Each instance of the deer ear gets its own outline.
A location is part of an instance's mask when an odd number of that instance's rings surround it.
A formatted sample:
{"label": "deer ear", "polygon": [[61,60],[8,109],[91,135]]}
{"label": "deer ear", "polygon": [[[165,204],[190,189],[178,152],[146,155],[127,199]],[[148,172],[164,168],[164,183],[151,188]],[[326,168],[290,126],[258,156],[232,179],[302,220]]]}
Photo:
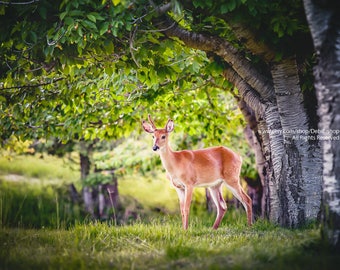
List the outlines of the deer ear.
{"label": "deer ear", "polygon": [[155,130],[152,125],[145,121],[143,121],[142,124],[143,129],[147,132],[150,133],[154,133]]}
{"label": "deer ear", "polygon": [[168,133],[172,132],[174,129],[174,124],[173,120],[169,119],[167,123],[165,128]]}

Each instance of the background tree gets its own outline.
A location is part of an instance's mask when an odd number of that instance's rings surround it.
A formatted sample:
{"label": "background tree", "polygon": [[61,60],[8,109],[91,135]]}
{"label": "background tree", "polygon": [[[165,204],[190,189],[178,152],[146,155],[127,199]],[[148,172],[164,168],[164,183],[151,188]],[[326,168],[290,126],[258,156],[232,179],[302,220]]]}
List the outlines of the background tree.
{"label": "background tree", "polygon": [[340,49],[339,45],[340,39],[340,24],[339,20],[340,10],[340,5],[335,1],[313,1],[305,0],[304,2],[307,16],[318,59],[317,64],[314,69],[315,79],[315,87],[317,91],[318,103],[318,113],[320,117],[319,127],[322,138],[323,154],[323,227],[322,231],[325,240],[338,249],[340,249],[340,164],[340,147],[337,135],[340,133],[340,90],[339,86],[340,80],[340,76],[339,72],[340,66]]}
{"label": "background tree", "polygon": [[[184,131],[202,133],[219,140],[227,129],[227,110],[211,106],[215,114],[226,117],[220,122],[198,110],[200,100],[211,100],[211,93],[217,89],[233,90],[251,130],[249,135],[256,154],[257,167],[264,187],[263,206],[263,215],[284,226],[295,227],[316,219],[320,211],[321,197],[321,153],[318,139],[308,136],[310,129],[317,128],[315,92],[311,81],[312,45],[301,1],[256,1],[252,0],[208,1],[147,1],[129,2],[117,0],[111,1],[92,1],[84,0],[47,2],[42,0],[25,5],[1,2],[1,53],[2,57],[1,122],[5,128],[1,135],[4,140],[13,134],[24,138],[34,136],[41,137],[47,134],[58,134],[64,140],[72,138],[94,139],[99,138],[119,138],[134,130],[142,115],[150,111],[159,116],[171,115]],[[185,94],[199,88],[195,95],[196,101]]]}

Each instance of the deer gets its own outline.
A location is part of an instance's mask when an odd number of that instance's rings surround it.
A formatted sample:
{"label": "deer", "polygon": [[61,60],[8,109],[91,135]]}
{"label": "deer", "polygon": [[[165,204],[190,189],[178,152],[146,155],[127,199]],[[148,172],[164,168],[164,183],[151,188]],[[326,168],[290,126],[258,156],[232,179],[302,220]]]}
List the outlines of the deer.
{"label": "deer", "polygon": [[240,181],[240,175],[242,163],[242,159],[240,155],[224,146],[219,146],[195,150],[189,150],[173,151],[169,142],[169,135],[174,129],[174,121],[169,118],[164,128],[157,129],[150,115],[148,115],[148,121],[142,121],[142,126],[145,132],[152,134],[153,140],[153,150],[158,152],[167,177],[176,191],[178,196],[179,200],[183,229],[188,230],[188,223],[190,207],[194,188],[199,187],[203,187],[208,188],[217,210],[217,215],[212,228],[217,230],[227,210],[227,205],[222,194],[223,183],[241,203],[245,209],[247,216],[247,222],[250,227],[252,224],[252,200],[246,193],[242,187]]}

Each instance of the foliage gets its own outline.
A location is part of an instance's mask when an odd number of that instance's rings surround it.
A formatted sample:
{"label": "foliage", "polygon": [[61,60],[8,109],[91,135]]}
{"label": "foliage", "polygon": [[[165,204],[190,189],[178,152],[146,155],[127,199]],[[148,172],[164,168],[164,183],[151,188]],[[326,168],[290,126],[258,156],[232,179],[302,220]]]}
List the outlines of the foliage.
{"label": "foliage", "polygon": [[117,146],[111,151],[109,150],[101,152],[94,153],[93,159],[96,167],[101,170],[115,170],[115,175],[124,175],[127,173],[131,174],[139,172],[140,173],[145,173],[160,165],[159,159],[156,155],[152,155],[145,140],[136,139],[132,138],[129,138]]}
{"label": "foliage", "polygon": [[107,184],[112,182],[112,176],[110,175],[106,175],[102,173],[90,173],[86,178],[83,183],[83,185],[88,186],[96,186],[100,184]]}
{"label": "foliage", "polygon": [[320,244],[320,236],[317,230],[310,228],[299,230],[289,230],[281,229],[266,223],[257,223],[251,228],[240,225],[239,221],[233,222],[219,230],[213,231],[196,220],[191,228],[187,231],[180,230],[180,219],[169,220],[158,219],[148,224],[135,224],[131,226],[113,227],[107,224],[96,223],[90,224],[78,224],[68,230],[41,230],[1,229],[0,234],[0,267],[6,269],[34,269],[41,268],[58,269],[62,268],[73,269],[129,269],[133,268],[146,269],[286,269],[288,264],[293,269],[334,269],[339,263],[339,256]]}
{"label": "foliage", "polygon": [[[205,132],[209,138],[218,138],[228,128],[225,119],[231,119],[227,108],[223,108],[226,101],[219,89],[230,89],[230,84],[221,76],[224,66],[218,59],[208,58],[205,53],[187,47],[177,40],[164,39],[162,32],[154,29],[152,19],[156,14],[149,1],[130,2],[126,1],[110,1],[66,0],[52,1],[42,0],[31,2],[25,5],[16,5],[4,0],[0,6],[1,17],[0,30],[1,79],[0,86],[0,122],[3,129],[0,134],[3,141],[13,134],[23,139],[56,136],[65,141],[82,138],[89,139],[119,138],[128,134],[135,129],[135,124],[149,112],[159,115],[173,117],[182,126],[196,122],[196,126],[187,127],[190,135]],[[304,21],[300,15],[301,9],[301,1],[257,1],[247,0],[217,1],[193,1],[191,6],[188,1],[179,2],[172,0],[172,16],[182,22],[186,27],[202,31],[208,31],[232,41],[235,45],[239,44],[224,21],[224,16],[231,14],[235,21],[251,21],[250,26],[257,29],[262,29],[266,40],[283,40],[303,32]],[[280,49],[287,48],[286,43],[281,43]],[[155,1],[160,7],[164,1]],[[254,58],[250,53],[247,57]]]}
{"label": "foliage", "polygon": [[[64,140],[83,138],[87,139],[120,137],[130,132],[136,119],[140,120],[141,111],[155,102],[156,97],[166,93],[165,89],[174,91],[163,97],[168,103],[176,102],[178,107],[183,106],[180,90],[201,87],[210,76],[205,76],[201,79],[207,59],[203,53],[186,48],[179,43],[167,41],[158,42],[159,34],[148,33],[138,40],[139,44],[146,42],[145,38],[152,40],[150,46],[140,47],[129,57],[128,48],[121,45],[128,41],[126,35],[133,27],[136,14],[131,13],[133,8],[122,2],[93,1],[79,0],[77,1],[55,1],[52,5],[46,1],[22,7],[13,5],[1,6],[4,14],[2,21],[1,54],[3,58],[1,91],[1,122],[4,129],[1,136],[4,141],[12,133],[24,139],[55,135]],[[190,107],[191,99],[186,96],[184,105]],[[139,58],[137,67],[130,57]],[[13,14],[20,14],[20,20],[15,19]],[[169,108],[161,108],[163,112]]]}
{"label": "foliage", "polygon": [[18,140],[16,137],[12,136],[5,142],[2,148],[1,155],[7,157],[7,158],[11,158],[12,155],[21,154],[26,154],[30,153],[32,154],[36,151],[31,147],[32,141],[27,140],[25,141]]}

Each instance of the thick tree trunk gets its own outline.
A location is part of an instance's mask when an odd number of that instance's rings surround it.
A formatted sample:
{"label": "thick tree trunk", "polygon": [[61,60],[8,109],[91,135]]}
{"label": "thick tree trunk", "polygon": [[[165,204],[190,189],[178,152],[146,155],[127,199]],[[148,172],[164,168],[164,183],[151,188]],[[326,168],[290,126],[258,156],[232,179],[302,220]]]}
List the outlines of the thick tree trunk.
{"label": "thick tree trunk", "polygon": [[315,67],[314,72],[318,103],[319,107],[318,112],[320,118],[319,127],[319,134],[323,150],[323,207],[322,224],[323,222],[322,234],[325,240],[340,251],[340,141],[340,75],[340,7],[338,1],[320,1],[304,0],[306,13],[318,58],[318,63]]}
{"label": "thick tree trunk", "polygon": [[282,129],[284,153],[282,159],[279,186],[279,208],[278,223],[286,227],[295,227],[317,218],[320,210],[321,200],[321,170],[322,166],[320,148],[309,136],[309,120],[304,107],[303,95],[300,86],[297,68],[295,59],[284,59],[272,67],[272,73]]}

